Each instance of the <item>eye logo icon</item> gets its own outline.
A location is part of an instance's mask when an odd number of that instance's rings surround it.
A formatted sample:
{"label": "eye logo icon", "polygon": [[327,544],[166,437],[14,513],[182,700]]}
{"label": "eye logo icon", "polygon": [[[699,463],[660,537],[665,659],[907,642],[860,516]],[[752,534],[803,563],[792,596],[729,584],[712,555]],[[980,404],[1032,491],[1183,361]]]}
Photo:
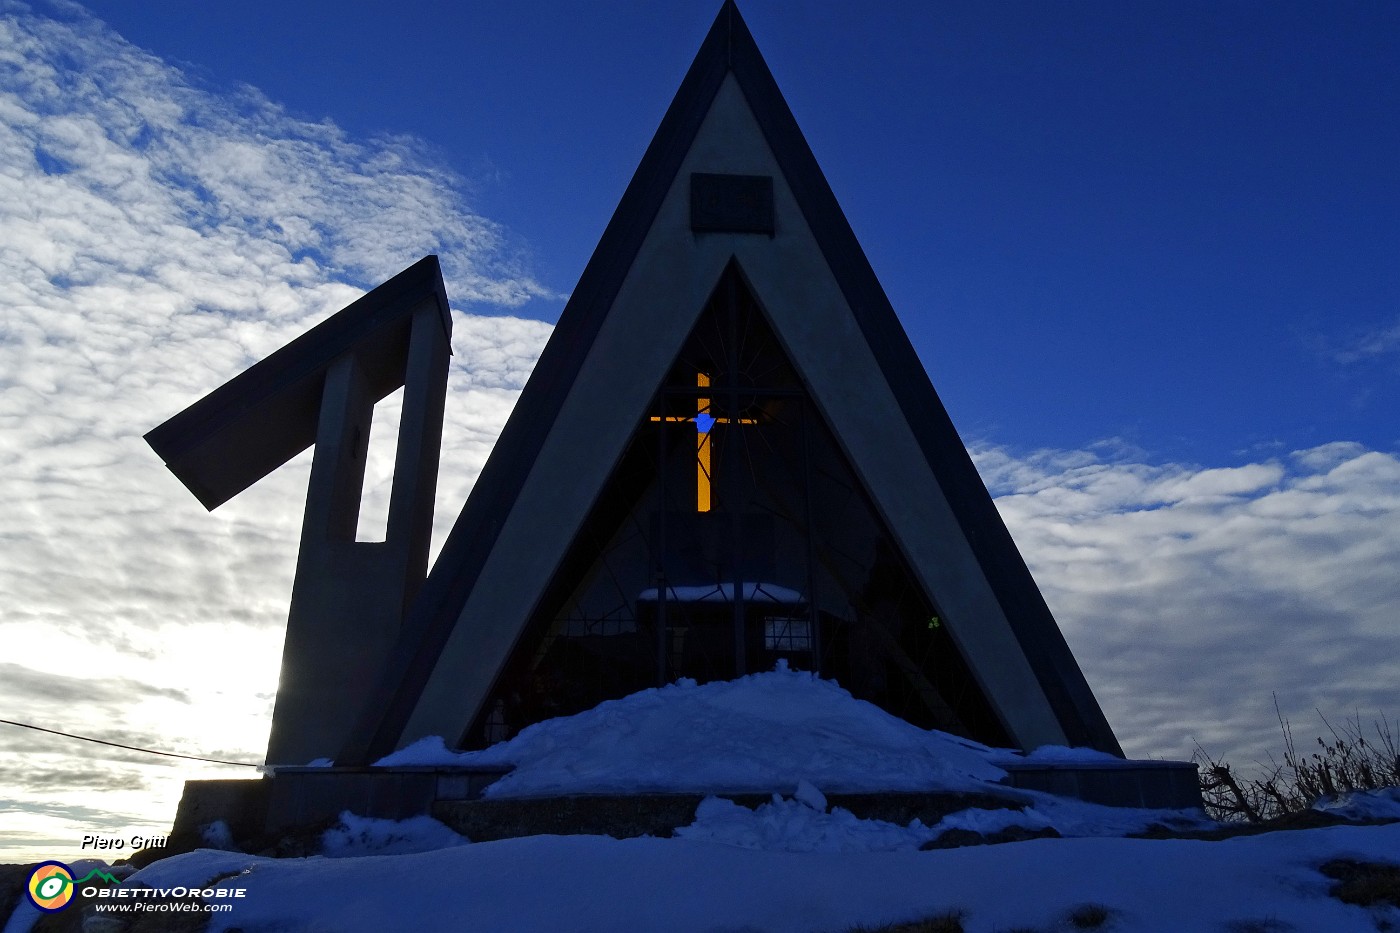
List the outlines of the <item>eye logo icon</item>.
{"label": "eye logo icon", "polygon": [[56,861],[46,861],[37,866],[30,875],[27,886],[27,893],[30,901],[39,911],[56,912],[67,907],[74,896],[74,882],[71,870],[66,864]]}

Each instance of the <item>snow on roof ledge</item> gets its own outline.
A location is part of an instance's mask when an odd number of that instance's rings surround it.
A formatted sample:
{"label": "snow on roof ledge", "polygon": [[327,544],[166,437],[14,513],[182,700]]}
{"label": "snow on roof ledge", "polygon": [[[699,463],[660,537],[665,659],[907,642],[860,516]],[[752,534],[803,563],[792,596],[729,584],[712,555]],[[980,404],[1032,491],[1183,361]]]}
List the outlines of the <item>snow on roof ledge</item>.
{"label": "snow on roof ledge", "polygon": [[[733,583],[721,583],[712,585],[666,586],[666,600],[676,602],[731,602],[734,589]],[[745,602],[764,602],[790,604],[804,603],[802,595],[797,591],[771,583],[747,582],[741,584]],[[637,596],[639,602],[654,602],[658,600],[659,588],[646,588]]]}

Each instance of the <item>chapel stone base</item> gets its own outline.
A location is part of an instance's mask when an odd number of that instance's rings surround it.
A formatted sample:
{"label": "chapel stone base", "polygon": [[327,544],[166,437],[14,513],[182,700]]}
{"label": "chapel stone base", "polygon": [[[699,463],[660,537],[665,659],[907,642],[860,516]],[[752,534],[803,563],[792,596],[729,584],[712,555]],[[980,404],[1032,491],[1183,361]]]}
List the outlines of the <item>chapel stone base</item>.
{"label": "chapel stone base", "polygon": [[1203,805],[1196,765],[1191,762],[1144,760],[1106,760],[1092,763],[1027,763],[1005,767],[1009,775],[1006,783],[1015,788],[1044,792],[1108,806],[1154,809],[1200,809]]}
{"label": "chapel stone base", "polygon": [[[482,790],[510,771],[509,767],[370,767],[362,768],[288,768],[258,780],[203,780],[186,782],[166,855],[208,846],[222,834],[207,827],[222,820],[232,843],[247,852],[274,849],[280,840],[323,830],[346,811],[365,817],[395,820],[430,814],[475,842],[540,834],[602,834],[618,836],[669,835],[677,828],[692,823],[703,794],[572,795],[541,798],[483,799]],[[1028,764],[1009,767],[1007,781],[982,793],[931,792],[827,793],[828,803],[864,819],[879,819],[904,825],[916,818],[931,826],[949,814],[972,807],[1020,809],[1035,804],[1030,791],[1042,791],[1110,806],[1158,809],[1201,809],[1202,802],[1194,763],[1126,760],[1117,762]],[[770,800],[771,793],[713,793],[751,808]],[[777,788],[777,793],[790,794],[793,788]]]}

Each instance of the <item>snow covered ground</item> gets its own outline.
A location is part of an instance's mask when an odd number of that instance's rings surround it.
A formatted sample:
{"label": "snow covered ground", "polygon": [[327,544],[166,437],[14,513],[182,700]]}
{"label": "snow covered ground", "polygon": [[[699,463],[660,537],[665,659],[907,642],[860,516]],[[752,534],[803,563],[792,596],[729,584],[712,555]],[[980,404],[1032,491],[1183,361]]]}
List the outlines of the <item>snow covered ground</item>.
{"label": "snow covered ground", "polygon": [[[276,860],[205,850],[157,862],[126,881],[155,887],[194,886],[237,871],[219,884],[248,889],[231,913],[212,915],[213,931],[328,931],[375,933],[391,930],[552,931],[759,931],[812,933],[961,911],[966,931],[1062,930],[1071,911],[1089,903],[1107,908],[1111,919],[1102,929],[1170,933],[1218,930],[1325,933],[1384,929],[1377,922],[1400,923],[1400,911],[1375,912],[1332,899],[1317,866],[1335,857],[1400,862],[1400,824],[1277,833],[1218,842],[1092,838],[1050,839],[948,850],[792,851],[686,838],[617,840],[593,836],[541,836],[465,845],[415,854]],[[4,933],[25,931],[33,915],[20,912]]]}
{"label": "snow covered ground", "polygon": [[[346,816],[322,838],[322,856],[279,860],[208,848],[156,862],[121,883],[159,888],[222,886],[247,889],[230,912],[210,915],[212,931],[337,931],[347,933],[393,930],[550,931],[835,931],[957,912],[966,931],[1066,930],[1073,910],[1095,904],[1109,913],[1104,931],[1369,931],[1400,928],[1400,909],[1351,907],[1328,895],[1332,882],[1317,869],[1332,858],[1400,864],[1400,823],[1281,832],[1216,842],[1124,838],[1154,823],[1200,825],[1200,813],[1116,809],[1022,791],[1023,809],[966,809],[933,826],[864,820],[828,804],[825,793],[866,790],[988,790],[1018,754],[915,728],[810,675],[781,669],[725,684],[674,684],[531,727],[512,740],[482,752],[457,754],[430,740],[393,755],[385,764],[511,763],[517,770],[489,789],[492,797],[712,789],[778,791],[755,811],[711,796],[674,838],[615,839],[602,836],[540,836],[473,843],[426,816],[396,823]],[[919,848],[951,828],[993,833],[1011,826],[1056,829],[1063,837],[928,851]],[[1400,790],[1327,801],[1319,807],[1358,818],[1400,819]],[[1037,760],[1093,759],[1097,753],[1048,747],[1028,757]],[[2,933],[27,933],[38,914],[23,904]]]}

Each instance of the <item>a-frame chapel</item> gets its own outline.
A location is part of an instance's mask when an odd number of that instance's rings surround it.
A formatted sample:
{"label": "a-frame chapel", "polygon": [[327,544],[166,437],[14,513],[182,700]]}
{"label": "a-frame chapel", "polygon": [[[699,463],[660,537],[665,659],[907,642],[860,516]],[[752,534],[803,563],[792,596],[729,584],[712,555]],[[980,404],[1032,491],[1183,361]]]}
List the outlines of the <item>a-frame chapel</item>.
{"label": "a-frame chapel", "polygon": [[[703,682],[771,669],[779,661],[818,672],[907,721],[1001,746],[1080,745],[1121,756],[1120,747],[733,2],[726,2],[660,125],[435,564],[426,568],[450,319],[435,259],[424,260],[152,432],[148,438],[173,471],[212,508],[313,442],[317,446],[268,763],[364,765],[423,736],[442,735],[450,746],[479,747],[539,721],[687,676]],[[408,384],[388,541],[372,545],[353,541],[369,418],[376,400]]]}

